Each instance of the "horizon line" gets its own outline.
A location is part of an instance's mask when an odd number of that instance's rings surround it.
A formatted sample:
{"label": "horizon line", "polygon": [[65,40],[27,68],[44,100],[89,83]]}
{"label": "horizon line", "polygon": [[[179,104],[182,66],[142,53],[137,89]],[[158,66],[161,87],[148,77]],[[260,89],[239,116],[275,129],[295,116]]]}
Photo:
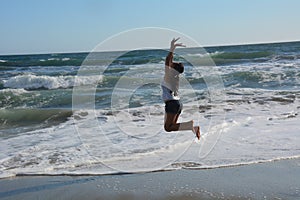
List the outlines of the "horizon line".
{"label": "horizon line", "polygon": [[[285,41],[281,41],[267,42],[247,43],[227,44],[221,44],[205,45],[200,48],[207,48],[222,47],[240,46],[255,45],[261,45],[272,44],[289,43],[293,43],[300,42],[300,40],[289,40]],[[4,54],[0,54],[0,56],[16,56],[20,55],[24,56],[29,55],[38,55],[57,54],[75,54],[86,53],[90,53],[93,51],[75,51],[71,52],[71,51],[69,52],[43,52],[25,53],[18,53]],[[115,50],[113,51],[109,50],[107,51],[99,51],[99,53],[104,52],[116,52],[129,51],[129,50]],[[198,46],[194,47],[185,47],[188,48],[199,48]],[[167,48],[158,48],[161,49],[169,49]],[[97,52],[96,50],[95,52]]]}

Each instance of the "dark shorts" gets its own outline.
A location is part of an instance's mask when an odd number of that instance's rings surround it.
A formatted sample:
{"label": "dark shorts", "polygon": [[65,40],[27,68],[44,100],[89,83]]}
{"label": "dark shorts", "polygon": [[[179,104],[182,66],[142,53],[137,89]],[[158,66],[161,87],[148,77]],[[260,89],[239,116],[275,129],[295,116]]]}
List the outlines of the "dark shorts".
{"label": "dark shorts", "polygon": [[170,100],[166,102],[165,103],[165,111],[166,113],[179,114],[181,113],[183,105],[182,104],[179,100]]}

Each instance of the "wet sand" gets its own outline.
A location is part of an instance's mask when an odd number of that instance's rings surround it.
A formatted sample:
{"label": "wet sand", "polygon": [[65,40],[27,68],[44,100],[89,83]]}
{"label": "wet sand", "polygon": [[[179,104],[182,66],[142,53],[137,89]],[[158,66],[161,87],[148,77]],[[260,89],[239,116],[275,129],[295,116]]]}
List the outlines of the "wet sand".
{"label": "wet sand", "polygon": [[0,180],[0,198],[3,199],[94,199],[196,199],[300,199],[300,159],[285,160],[241,166],[200,170],[186,170],[184,169],[172,171],[156,172],[137,174],[126,174],[95,176],[25,176],[3,179]]}

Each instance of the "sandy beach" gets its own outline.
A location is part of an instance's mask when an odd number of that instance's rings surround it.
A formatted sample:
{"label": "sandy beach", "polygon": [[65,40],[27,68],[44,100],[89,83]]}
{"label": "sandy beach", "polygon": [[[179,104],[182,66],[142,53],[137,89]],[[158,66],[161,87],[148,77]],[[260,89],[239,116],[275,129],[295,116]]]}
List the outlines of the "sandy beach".
{"label": "sandy beach", "polygon": [[290,159],[271,162],[232,167],[200,170],[186,170],[184,169],[172,171],[156,172],[137,174],[127,174],[96,176],[24,176],[5,179],[0,180],[1,189],[0,194],[1,199],[139,199],[143,198],[152,199],[300,199],[300,159]]}

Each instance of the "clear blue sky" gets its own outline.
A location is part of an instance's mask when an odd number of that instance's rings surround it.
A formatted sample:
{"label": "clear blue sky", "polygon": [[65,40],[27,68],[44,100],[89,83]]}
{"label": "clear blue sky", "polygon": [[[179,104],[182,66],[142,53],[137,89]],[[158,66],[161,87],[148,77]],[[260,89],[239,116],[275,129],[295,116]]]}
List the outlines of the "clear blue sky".
{"label": "clear blue sky", "polygon": [[300,0],[191,0],[85,0],[0,0],[0,25],[1,29],[0,40],[0,54],[13,54],[59,52],[67,52],[90,51],[100,42],[113,35],[132,28],[149,27],[160,27],[174,29],[190,36],[204,46],[211,45],[271,42],[300,40],[299,12]]}

